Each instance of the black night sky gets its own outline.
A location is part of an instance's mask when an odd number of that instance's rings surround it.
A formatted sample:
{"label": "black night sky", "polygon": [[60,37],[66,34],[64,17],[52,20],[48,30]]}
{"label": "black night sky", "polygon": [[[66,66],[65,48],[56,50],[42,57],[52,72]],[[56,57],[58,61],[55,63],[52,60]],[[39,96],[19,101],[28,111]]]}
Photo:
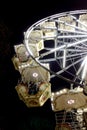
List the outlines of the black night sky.
{"label": "black night sky", "polygon": [[17,44],[22,42],[23,38],[23,34],[28,28],[30,26],[34,23],[41,19],[54,14],[62,12],[67,11],[82,9],[87,9],[87,1],[85,0],[61,0],[53,1],[55,0],[52,0],[48,1],[31,1],[25,2],[27,1],[22,1],[18,3],[13,1],[9,2],[9,4],[4,3],[0,5],[0,130],[45,130],[54,130],[55,126],[55,118],[54,113],[51,109],[50,99],[45,103],[43,107],[39,108],[27,108],[24,103],[20,101],[14,88],[17,83],[17,82],[19,75],[17,71],[15,70],[13,65],[11,59],[14,53],[14,50],[13,45]]}

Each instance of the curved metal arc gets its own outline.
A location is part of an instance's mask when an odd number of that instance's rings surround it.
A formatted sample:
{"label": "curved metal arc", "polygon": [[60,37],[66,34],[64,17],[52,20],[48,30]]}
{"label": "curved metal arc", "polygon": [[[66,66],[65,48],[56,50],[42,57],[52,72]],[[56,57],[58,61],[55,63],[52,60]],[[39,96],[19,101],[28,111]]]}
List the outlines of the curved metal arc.
{"label": "curved metal arc", "polygon": [[[60,46],[49,51],[40,55],[40,57],[43,57],[52,53],[61,49],[66,48],[66,45],[61,45],[63,46]],[[84,39],[70,44],[67,44],[67,48],[70,47],[75,46],[76,45],[87,41],[87,39]]]}

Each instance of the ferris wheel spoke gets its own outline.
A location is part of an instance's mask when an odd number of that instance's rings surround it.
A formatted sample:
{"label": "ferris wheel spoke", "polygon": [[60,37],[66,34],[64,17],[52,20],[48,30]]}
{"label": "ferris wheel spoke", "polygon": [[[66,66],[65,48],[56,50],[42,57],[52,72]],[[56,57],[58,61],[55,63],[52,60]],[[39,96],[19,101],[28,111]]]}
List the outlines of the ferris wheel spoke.
{"label": "ferris wheel spoke", "polygon": [[[81,58],[75,62],[69,65],[63,69],[57,72],[56,74],[58,74],[58,75],[63,73],[63,72],[76,64],[80,63],[84,58],[83,56],[82,58]],[[53,76],[55,75],[51,75],[51,78],[55,77]]]}
{"label": "ferris wheel spoke", "polygon": [[[75,35],[76,34],[70,35],[64,35],[66,36],[62,35],[58,36],[60,35],[57,36],[56,34],[52,36],[44,36],[40,38],[39,39],[44,39],[42,40],[49,38],[51,39],[52,38],[56,39],[55,38],[61,39],[64,38],[62,39],[71,38],[86,38],[87,36],[87,34],[80,35],[82,34],[78,35],[77,34]],[[38,40],[38,39],[37,37],[36,40]]]}
{"label": "ferris wheel spoke", "polygon": [[[49,51],[40,55],[39,58],[43,58],[45,56],[55,52],[56,51],[60,50],[64,47],[65,49],[66,45],[62,45],[62,46],[52,49]],[[70,44],[68,45],[67,46],[68,47],[74,46],[73,45],[73,44]],[[76,44],[80,44],[78,43],[82,41],[80,41],[75,43],[74,42],[74,45]],[[87,39],[86,38],[86,40],[87,40]]]}
{"label": "ferris wheel spoke", "polygon": [[[55,51],[59,51],[61,49],[66,48],[66,45],[62,45],[49,51],[42,54],[41,54],[39,58],[42,57],[46,56],[55,52]],[[67,48],[70,47],[75,46],[81,43],[87,42],[87,39],[82,39],[82,40],[72,43],[67,44]]]}
{"label": "ferris wheel spoke", "polygon": [[[67,48],[68,53],[69,52],[73,52],[71,53],[75,52],[73,53],[77,52],[76,53],[84,51],[82,52],[86,52],[87,50],[87,48],[85,46],[81,46],[81,43],[79,46],[71,47],[72,48]],[[66,48],[60,49],[59,53],[61,51],[62,51],[66,50],[65,49]],[[52,50],[50,49],[46,48],[49,50]]]}
{"label": "ferris wheel spoke", "polygon": [[65,50],[63,52],[63,68],[67,67],[66,66],[66,61],[67,49],[65,47]]}
{"label": "ferris wheel spoke", "polygon": [[[71,60],[72,56],[75,60],[81,57],[82,56],[83,56],[87,55],[87,52],[80,52],[82,53],[70,54],[66,55],[66,61],[67,61]],[[54,61],[63,59],[64,56],[58,56],[55,58],[56,57],[52,58],[50,58],[46,59],[48,58],[42,59],[38,60],[43,63],[47,63],[52,62]]]}
{"label": "ferris wheel spoke", "polygon": [[[82,58],[84,56],[85,58],[85,54],[83,52],[83,55],[76,55],[75,57],[73,56],[74,57],[69,56],[68,59],[66,56],[66,62],[69,66],[70,63],[71,66],[72,64],[73,66],[72,61],[74,62],[77,61],[77,60]],[[58,60],[57,58],[56,60],[58,64],[58,61],[60,61],[60,59]],[[61,58],[62,60],[63,63],[63,57]],[[62,67],[60,68],[64,69]],[[59,65],[61,66],[63,65]],[[87,54],[87,53],[86,52],[86,54]]]}
{"label": "ferris wheel spoke", "polygon": [[58,31],[62,32],[60,33],[65,33],[76,34],[80,34],[87,35],[87,33],[85,32],[74,30],[75,31],[71,30],[70,30],[58,28]]}
{"label": "ferris wheel spoke", "polygon": [[[71,64],[72,59],[74,63],[74,61],[76,61],[84,56],[85,57],[85,54],[82,55],[76,55],[75,57],[71,57],[70,55],[67,59],[66,61],[68,64]],[[87,54],[87,53],[86,53]],[[70,62],[70,63],[69,63]]]}
{"label": "ferris wheel spoke", "polygon": [[[78,74],[78,72],[80,72],[82,68],[82,66],[81,64],[80,70],[77,72],[78,71],[74,71],[77,73],[74,73],[76,74],[72,73],[66,69],[65,71],[64,69],[65,72],[74,78],[76,77],[77,78],[80,80],[81,80],[81,78]],[[57,59],[56,61],[58,65],[61,69],[62,70],[63,69],[59,63]],[[74,69],[76,70],[76,68]]]}
{"label": "ferris wheel spoke", "polygon": [[82,47],[84,47],[84,50],[86,46],[87,48],[87,44],[82,43]]}
{"label": "ferris wheel spoke", "polygon": [[63,24],[70,27],[80,31],[86,32],[87,34],[87,31],[77,26],[72,25],[68,23],[65,21],[60,20],[56,20],[56,22]]}
{"label": "ferris wheel spoke", "polygon": [[77,35],[67,35],[63,36],[65,35],[61,36],[58,36],[58,39],[62,39],[63,37],[63,39],[70,38],[86,38],[87,36],[87,35],[79,35],[75,34]]}
{"label": "ferris wheel spoke", "polygon": [[78,49],[80,49],[82,51],[87,51],[86,44],[82,44],[84,43],[81,44],[86,46],[84,46],[78,45],[80,46],[76,45],[75,47],[78,52],[77,48]]}
{"label": "ferris wheel spoke", "polygon": [[87,25],[85,24],[74,16],[72,15],[69,16],[71,17],[77,22],[87,29]]}

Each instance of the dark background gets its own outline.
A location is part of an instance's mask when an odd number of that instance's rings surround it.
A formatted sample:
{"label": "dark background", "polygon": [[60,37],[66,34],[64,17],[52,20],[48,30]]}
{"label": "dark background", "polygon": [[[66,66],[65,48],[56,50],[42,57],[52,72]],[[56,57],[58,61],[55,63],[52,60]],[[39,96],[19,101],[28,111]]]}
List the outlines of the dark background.
{"label": "dark background", "polygon": [[55,0],[45,1],[41,0],[39,1],[35,0],[37,1],[32,0],[34,1],[20,1],[19,3],[15,1],[7,2],[7,3],[3,1],[4,2],[0,4],[0,130],[27,130],[54,130],[55,126],[55,117],[54,113],[51,108],[50,100],[49,100],[45,103],[43,107],[37,108],[27,108],[24,103],[20,101],[14,88],[17,83],[17,82],[19,75],[16,70],[15,70],[13,65],[11,59],[14,54],[14,49],[13,47],[14,45],[22,42],[24,37],[23,38],[23,33],[34,23],[41,19],[54,14],[62,12],[67,11],[82,9],[87,9],[87,1],[85,0],[60,0],[54,1]]}

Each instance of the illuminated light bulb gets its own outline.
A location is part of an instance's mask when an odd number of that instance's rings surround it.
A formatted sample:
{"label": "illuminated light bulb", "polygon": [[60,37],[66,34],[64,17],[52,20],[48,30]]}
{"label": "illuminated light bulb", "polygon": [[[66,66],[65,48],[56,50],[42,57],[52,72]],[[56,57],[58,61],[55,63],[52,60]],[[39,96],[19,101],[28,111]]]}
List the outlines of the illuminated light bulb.
{"label": "illuminated light bulb", "polygon": [[63,90],[61,90],[60,93],[61,95],[63,92]]}
{"label": "illuminated light bulb", "polygon": [[34,78],[38,77],[38,73],[33,73],[33,77],[36,77]]}
{"label": "illuminated light bulb", "polygon": [[51,98],[51,101],[53,101],[53,95]]}
{"label": "illuminated light bulb", "polygon": [[55,93],[58,95],[61,93],[57,92]]}
{"label": "illuminated light bulb", "polygon": [[83,110],[82,109],[78,109],[77,112],[77,113],[82,114],[83,112]]}
{"label": "illuminated light bulb", "polygon": [[75,102],[73,99],[70,99],[70,101],[69,99],[67,103],[71,105],[72,104]]}
{"label": "illuminated light bulb", "polygon": [[54,93],[52,93],[52,96],[54,96]]}

